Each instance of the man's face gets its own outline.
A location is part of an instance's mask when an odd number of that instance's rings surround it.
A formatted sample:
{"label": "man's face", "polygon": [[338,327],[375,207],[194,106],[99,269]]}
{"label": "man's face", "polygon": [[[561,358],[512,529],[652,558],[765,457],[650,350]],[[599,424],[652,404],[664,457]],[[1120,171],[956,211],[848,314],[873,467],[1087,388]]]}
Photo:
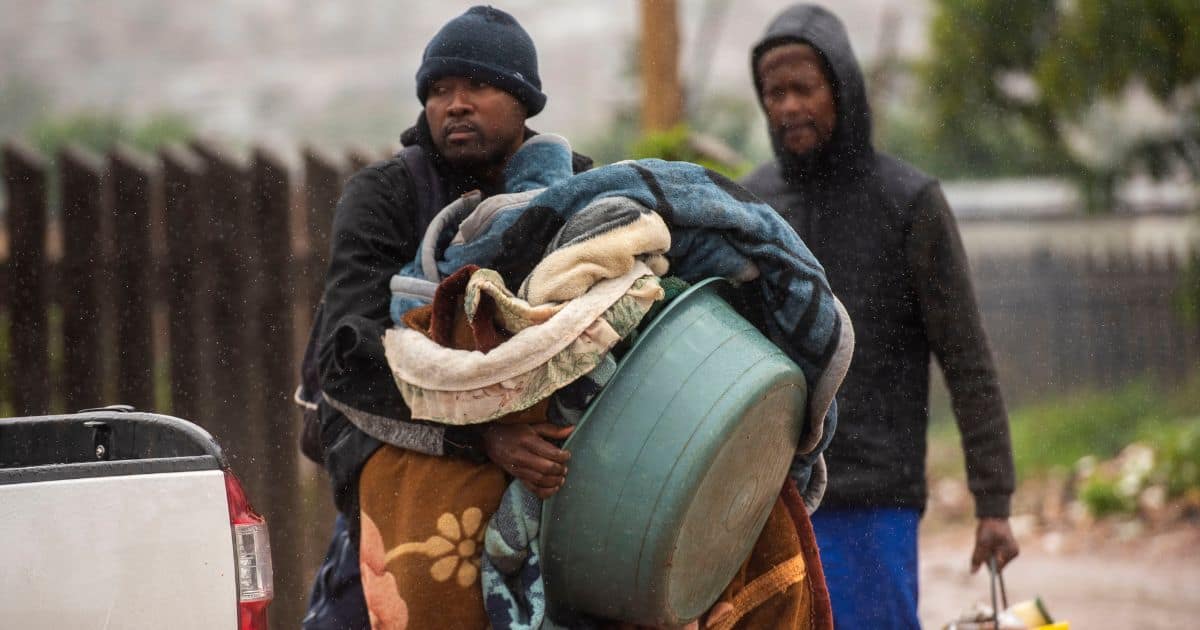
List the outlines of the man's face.
{"label": "man's face", "polygon": [[805,44],[794,43],[773,47],[761,56],[757,68],[762,88],[761,98],[766,112],[771,132],[787,150],[798,155],[810,153],[828,142],[833,135],[838,120],[833,87],[826,76],[820,57],[813,48]]}
{"label": "man's face", "polygon": [[482,167],[503,164],[521,145],[524,138],[525,108],[514,96],[500,89],[479,81],[462,77],[446,77],[433,81],[426,96],[425,112],[435,145],[443,157],[452,165],[458,167]]}

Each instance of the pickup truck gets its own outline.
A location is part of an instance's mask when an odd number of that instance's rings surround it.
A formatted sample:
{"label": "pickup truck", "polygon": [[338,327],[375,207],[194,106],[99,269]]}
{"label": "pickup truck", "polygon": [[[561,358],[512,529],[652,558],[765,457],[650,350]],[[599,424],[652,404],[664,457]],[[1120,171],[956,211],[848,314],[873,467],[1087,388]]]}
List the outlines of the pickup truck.
{"label": "pickup truck", "polygon": [[266,521],[254,511],[215,439],[197,425],[175,417],[133,411],[119,406],[71,414],[0,419],[0,627],[30,629],[85,628],[235,630],[265,630],[274,585]]}

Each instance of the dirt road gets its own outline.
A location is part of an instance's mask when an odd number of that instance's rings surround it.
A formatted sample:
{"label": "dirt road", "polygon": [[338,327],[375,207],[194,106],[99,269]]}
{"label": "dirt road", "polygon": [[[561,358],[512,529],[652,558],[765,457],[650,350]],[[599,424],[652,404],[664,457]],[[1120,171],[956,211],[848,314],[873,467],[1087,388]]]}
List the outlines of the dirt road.
{"label": "dirt road", "polygon": [[[1200,529],[1195,526],[1152,536],[1110,529],[1081,534],[1018,534],[1022,547],[1022,554],[1004,573],[1011,603],[1040,595],[1055,619],[1070,621],[1072,630],[1128,629],[1132,630],[1200,628]],[[973,576],[967,570],[972,531],[961,527],[934,533],[923,533],[921,545],[920,615],[925,629],[937,630],[975,601],[989,601],[989,588],[986,569]]]}

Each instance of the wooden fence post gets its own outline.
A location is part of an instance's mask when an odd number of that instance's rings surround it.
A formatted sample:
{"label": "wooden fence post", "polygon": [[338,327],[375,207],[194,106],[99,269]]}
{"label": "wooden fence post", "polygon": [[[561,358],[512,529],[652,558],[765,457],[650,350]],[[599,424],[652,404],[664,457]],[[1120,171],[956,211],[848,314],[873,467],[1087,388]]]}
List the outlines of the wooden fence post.
{"label": "wooden fence post", "polygon": [[69,412],[105,404],[104,379],[105,336],[99,286],[109,287],[104,247],[102,220],[108,209],[105,191],[107,165],[102,158],[79,147],[68,147],[59,154],[62,208],[61,219],[64,243],[58,294],[63,316],[64,405]]}
{"label": "wooden fence post", "polygon": [[349,164],[349,168],[345,174],[347,177],[376,161],[379,159],[372,151],[363,147],[353,147],[346,153],[346,158]]}
{"label": "wooden fence post", "polygon": [[307,268],[311,293],[308,300],[314,307],[323,292],[325,276],[327,270],[331,230],[335,207],[340,196],[346,169],[343,162],[326,153],[311,147],[304,152],[305,179],[304,184],[307,214],[306,230],[310,263]]}
{"label": "wooden fence post", "polygon": [[243,327],[243,304],[248,293],[243,256],[245,239],[243,222],[248,210],[249,170],[245,160],[220,144],[205,141],[193,143],[192,147],[205,163],[202,198],[203,207],[206,211],[203,248],[206,253],[205,269],[212,283],[206,285],[213,302],[202,314],[206,328],[211,334],[205,349],[212,354],[205,357],[202,390],[207,393],[199,412],[199,423],[217,437],[235,465],[240,469],[245,439],[244,428],[249,419],[243,416],[247,380],[241,334]]}
{"label": "wooden fence post", "polygon": [[299,507],[299,416],[290,396],[298,380],[298,370],[293,359],[293,310],[297,278],[303,273],[292,255],[290,223],[291,189],[288,167],[275,155],[261,148],[254,152],[252,167],[251,219],[256,240],[254,269],[258,288],[254,319],[245,319],[246,326],[256,337],[254,350],[261,358],[259,375],[251,378],[258,384],[257,398],[262,410],[262,417],[251,419],[263,429],[263,466],[257,467],[263,474],[258,480],[259,496],[266,498],[266,512],[270,523],[273,547],[283,552],[274,554],[276,593],[271,612],[277,627],[296,627],[303,614],[306,592],[304,530],[312,525],[295,518]]}
{"label": "wooden fence post", "polygon": [[47,182],[48,166],[44,158],[22,143],[13,142],[5,145],[2,152],[4,178],[9,199],[8,226],[10,242],[8,268],[8,295],[3,297],[9,317],[10,358],[8,365],[13,412],[18,415],[50,413],[49,362],[49,327],[47,313],[45,244],[47,225]]}
{"label": "wooden fence post", "polygon": [[200,354],[205,336],[201,328],[204,323],[205,306],[210,302],[204,294],[197,269],[204,264],[201,248],[205,218],[199,210],[201,179],[204,173],[204,164],[194,153],[182,146],[173,146],[162,151],[160,156],[163,164],[164,200],[167,250],[166,258],[167,278],[166,287],[172,414],[194,421],[198,420],[201,395],[202,368]]}
{"label": "wooden fence post", "polygon": [[155,407],[152,305],[152,254],[151,225],[154,204],[158,202],[159,167],[148,158],[125,147],[120,147],[111,153],[114,216],[114,239],[119,243],[114,261],[116,281],[113,292],[116,297],[117,355],[118,359],[117,390],[119,402],[130,404],[141,410],[151,410]]}

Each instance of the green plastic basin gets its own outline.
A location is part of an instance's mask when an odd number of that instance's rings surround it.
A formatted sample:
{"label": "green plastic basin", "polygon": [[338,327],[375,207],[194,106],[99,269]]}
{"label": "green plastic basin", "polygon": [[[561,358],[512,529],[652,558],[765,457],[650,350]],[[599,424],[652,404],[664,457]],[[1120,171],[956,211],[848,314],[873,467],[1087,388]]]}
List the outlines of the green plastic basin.
{"label": "green plastic basin", "polygon": [[572,611],[648,625],[684,624],[700,616],[717,599],[749,554],[778,495],[800,437],[807,393],[801,369],[718,295],[725,281],[709,280],[696,285],[670,303],[645,330],[621,362],[615,376],[593,402],[565,446],[572,453],[567,479],[561,490],[544,504],[540,536],[548,604],[556,611]]}

